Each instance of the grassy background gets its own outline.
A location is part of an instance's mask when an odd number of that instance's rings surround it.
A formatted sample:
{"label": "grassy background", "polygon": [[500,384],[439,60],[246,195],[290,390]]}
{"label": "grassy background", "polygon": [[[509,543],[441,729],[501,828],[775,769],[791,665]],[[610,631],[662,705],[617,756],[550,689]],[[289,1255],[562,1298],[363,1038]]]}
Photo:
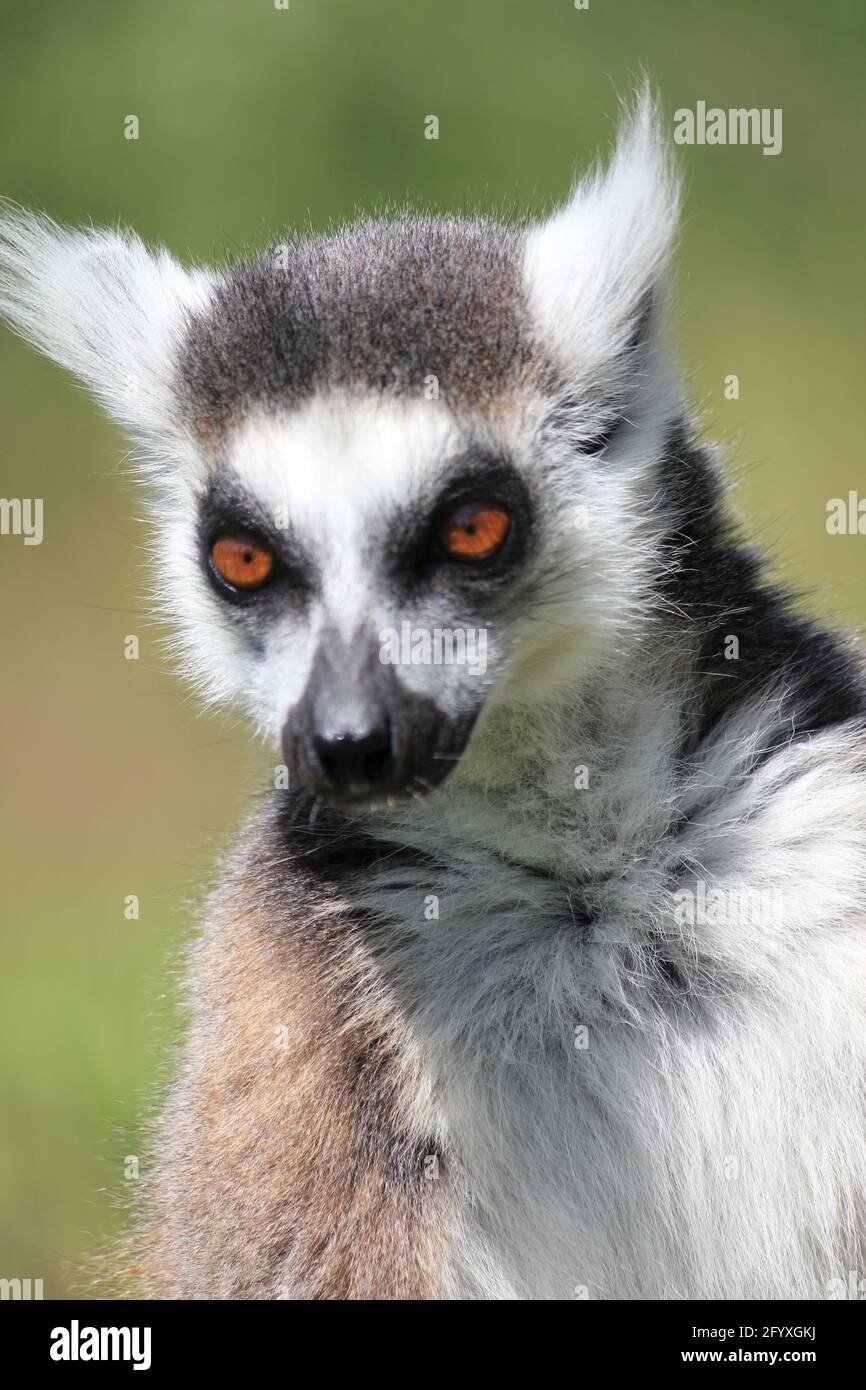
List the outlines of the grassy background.
{"label": "grassy background", "polygon": [[[288,223],[321,225],[384,199],[439,205],[537,206],[566,193],[573,170],[608,140],[617,99],[643,64],[659,83],[668,112],[696,103],[784,108],[784,152],[768,159],[756,147],[685,149],[689,196],[679,269],[677,311],[684,361],[709,434],[724,439],[742,478],[736,502],[754,530],[775,548],[780,569],[815,589],[809,603],[854,624],[866,621],[866,539],[825,535],[825,500],[866,484],[862,245],[865,18],[860,0],[730,0],[723,6],[684,0],[592,0],[584,13],[567,0],[292,0],[286,12],[266,0],[80,0],[0,3],[0,191],[64,220],[124,221],[183,256],[214,257]],[[146,622],[138,502],[117,466],[119,439],[61,373],[3,333],[0,343],[0,495],[45,498],[45,544],[0,538],[2,681],[0,816],[3,975],[0,981],[0,1277],[44,1277],[48,1298],[73,1289],[75,1262],[119,1220],[108,1191],[123,1189],[123,1155],[138,1152],[135,1124],[177,1020],[164,960],[190,925],[194,892],[260,776],[261,763],[237,728],[200,718],[159,662],[158,635]],[[442,124],[438,143],[423,139],[423,117],[434,112]],[[141,636],[142,660],[123,660],[125,634]],[[740,375],[741,400],[724,400],[723,377]],[[125,921],[123,899],[140,894],[141,919]],[[122,138],[126,115],[140,117],[140,141]]]}

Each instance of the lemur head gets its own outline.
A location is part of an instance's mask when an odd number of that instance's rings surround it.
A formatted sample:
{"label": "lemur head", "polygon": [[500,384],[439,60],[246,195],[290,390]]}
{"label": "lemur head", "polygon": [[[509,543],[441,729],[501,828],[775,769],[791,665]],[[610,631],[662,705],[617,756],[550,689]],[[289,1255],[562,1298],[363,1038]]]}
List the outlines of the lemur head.
{"label": "lemur head", "polygon": [[157,499],[155,557],[159,586],[177,624],[187,672],[205,700],[240,705],[279,746],[300,784],[345,805],[429,790],[456,766],[476,727],[496,705],[549,699],[624,642],[645,594],[658,465],[678,405],[658,339],[664,276],[678,200],[650,99],[645,93],[627,118],[611,163],[579,184],[567,206],[536,226],[408,215],[359,223],[331,235],[297,238],[229,270],[184,270],[163,250],[152,255],[132,233],[64,230],[45,219],[9,208],[1,220],[0,305],[19,331],[84,380],[133,437]]}

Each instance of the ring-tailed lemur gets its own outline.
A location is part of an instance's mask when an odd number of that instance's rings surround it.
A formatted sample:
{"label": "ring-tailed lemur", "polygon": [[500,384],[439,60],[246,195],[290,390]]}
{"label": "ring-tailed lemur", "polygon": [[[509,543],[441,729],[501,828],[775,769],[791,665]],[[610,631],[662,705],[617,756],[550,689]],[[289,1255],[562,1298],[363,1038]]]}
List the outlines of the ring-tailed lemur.
{"label": "ring-tailed lemur", "polygon": [[206,701],[238,705],[282,752],[274,792],[242,833],[191,959],[191,1036],[161,1124],[138,1260],[142,1292],[178,1297],[537,1298],[821,1297],[866,1265],[866,694],[861,659],[846,642],[799,616],[730,527],[714,462],[695,441],[662,339],[664,281],[679,197],[651,101],[644,95],[627,119],[610,167],[583,180],[565,208],[535,226],[404,214],[294,240],[225,271],[187,270],[127,233],[68,230],[10,207],[3,218],[2,301],[7,317],[32,342],[84,379],[133,436],[155,500],[158,584],[179,628],[187,674]]}

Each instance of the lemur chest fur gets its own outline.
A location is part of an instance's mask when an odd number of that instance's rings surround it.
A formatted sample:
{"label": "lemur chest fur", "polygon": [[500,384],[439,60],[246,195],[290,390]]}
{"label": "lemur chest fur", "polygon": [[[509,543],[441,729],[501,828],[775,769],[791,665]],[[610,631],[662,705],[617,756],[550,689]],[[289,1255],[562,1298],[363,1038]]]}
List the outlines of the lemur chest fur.
{"label": "lemur chest fur", "polygon": [[[861,1257],[851,1178],[866,1167],[853,1142],[845,1168],[838,1163],[840,1123],[861,1132],[864,1052],[863,926],[839,927],[857,891],[843,869],[864,852],[859,737],[835,730],[769,760],[744,783],[727,740],[678,788],[665,833],[636,843],[599,798],[594,819],[611,823],[605,871],[593,879],[578,846],[571,872],[545,872],[532,863],[532,827],[492,848],[479,820],[484,802],[464,792],[437,830],[427,809],[367,828],[288,803],[274,805],[250,826],[193,963],[196,1005],[188,1062],[165,1121],[165,1157],[157,1164],[152,1287],[176,1296],[319,1297],[653,1297],[817,1294],[835,1266]],[[675,892],[701,879],[735,890],[754,881],[784,888],[775,918],[678,916]],[[825,1174],[817,1206],[812,1172]]]}
{"label": "lemur chest fur", "polygon": [[[807,1178],[800,1136],[808,1130],[813,1160],[833,1170],[832,1141],[815,1131],[814,1114],[846,1107],[856,1130],[858,1080],[842,1058],[850,1047],[864,1050],[853,1034],[826,1036],[826,1018],[848,991],[850,958],[864,943],[833,931],[833,878],[845,858],[863,854],[862,748],[855,730],[827,734],[757,764],[733,728],[678,772],[660,754],[651,776],[608,757],[595,794],[569,803],[549,793],[512,833],[491,834],[492,799],[462,792],[446,825],[421,807],[388,830],[346,893],[367,968],[396,1011],[401,1071],[414,1079],[404,1095],[403,1125],[417,1138],[419,1156],[436,1154],[434,1196],[447,1231],[439,1290],[480,1297],[710,1297],[732,1287],[746,1296],[819,1288],[820,1265],[809,1252],[815,1228],[801,1185]],[[852,1239],[838,1187],[829,1198],[829,1248],[843,1251]],[[759,729],[762,712],[754,708],[742,717]],[[850,880],[842,894],[853,905],[858,889]],[[550,869],[532,862],[543,845]],[[849,768],[843,792],[836,759]]]}

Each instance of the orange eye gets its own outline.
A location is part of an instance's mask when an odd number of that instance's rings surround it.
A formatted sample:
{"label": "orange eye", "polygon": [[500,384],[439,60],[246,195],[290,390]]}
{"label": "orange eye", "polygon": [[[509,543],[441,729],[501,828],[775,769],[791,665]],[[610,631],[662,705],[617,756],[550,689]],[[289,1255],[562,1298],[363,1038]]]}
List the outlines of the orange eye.
{"label": "orange eye", "polygon": [[245,590],[250,590],[260,587],[271,574],[274,563],[273,554],[264,543],[243,535],[221,537],[215,541],[211,549],[211,558],[214,568],[221,578],[234,587]]}
{"label": "orange eye", "polygon": [[479,561],[491,557],[503,546],[510,528],[509,514],[498,504],[479,502],[472,502],[459,507],[441,522],[438,529],[438,539],[450,557],[464,561]]}

